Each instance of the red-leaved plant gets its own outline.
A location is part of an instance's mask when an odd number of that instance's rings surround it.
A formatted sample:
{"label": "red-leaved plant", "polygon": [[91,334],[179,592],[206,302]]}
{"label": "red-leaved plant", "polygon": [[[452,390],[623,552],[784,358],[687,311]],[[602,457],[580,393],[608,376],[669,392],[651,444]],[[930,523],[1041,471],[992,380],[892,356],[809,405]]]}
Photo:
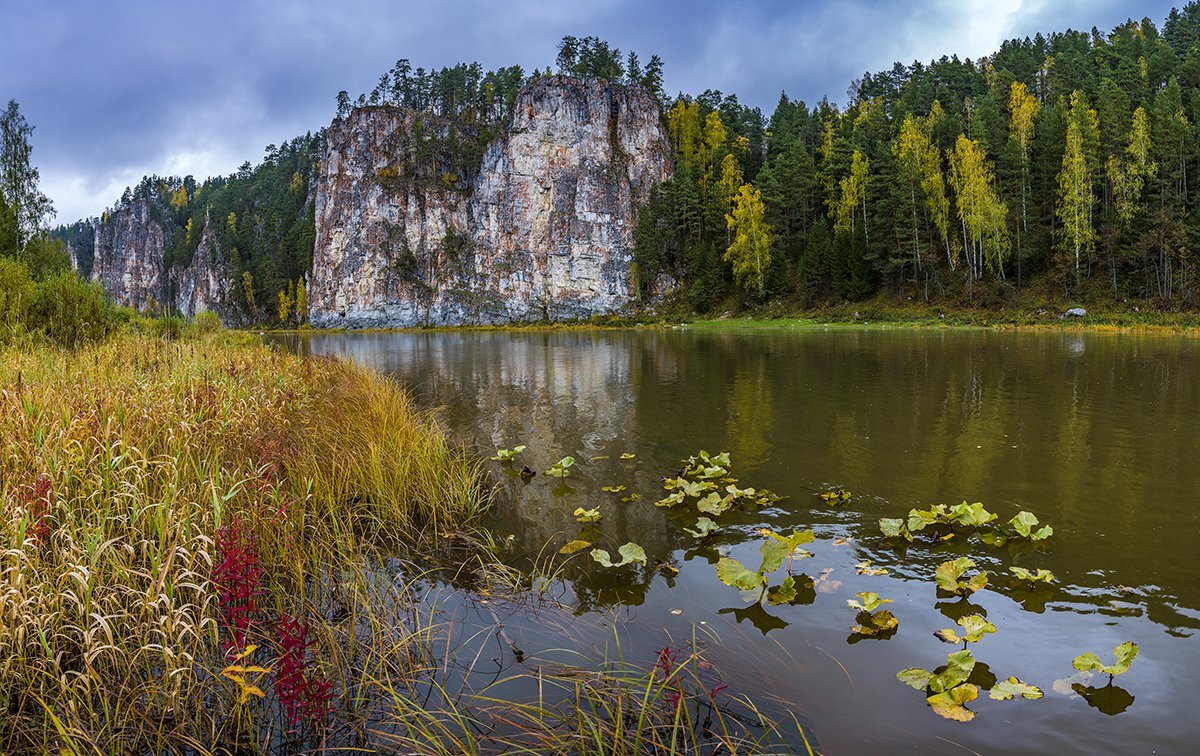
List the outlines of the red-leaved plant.
{"label": "red-leaved plant", "polygon": [[256,535],[248,531],[239,517],[234,517],[229,524],[220,528],[217,535],[217,548],[218,562],[212,572],[212,580],[217,585],[221,618],[230,635],[230,640],[226,646],[226,653],[232,656],[245,647],[248,632],[252,626],[257,608],[257,600],[261,592],[261,582],[262,576]]}
{"label": "red-leaved plant", "polygon": [[279,620],[276,633],[281,652],[275,668],[276,673],[275,690],[293,729],[303,722],[318,723],[323,722],[329,714],[331,698],[331,683],[308,665],[307,652],[312,643],[308,637],[308,626],[301,620],[283,613]]}
{"label": "red-leaved plant", "polygon": [[25,510],[30,524],[28,532],[37,543],[44,544],[50,536],[50,527],[48,521],[52,489],[52,482],[50,477],[44,473],[38,475],[32,484],[25,486],[21,496],[21,502]]}

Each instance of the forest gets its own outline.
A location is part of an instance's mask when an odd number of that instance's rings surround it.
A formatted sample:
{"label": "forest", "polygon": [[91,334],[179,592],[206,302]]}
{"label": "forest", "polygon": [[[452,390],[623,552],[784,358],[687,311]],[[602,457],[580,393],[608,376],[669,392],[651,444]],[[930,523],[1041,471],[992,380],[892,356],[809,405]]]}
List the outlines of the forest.
{"label": "forest", "polygon": [[[1196,178],[1200,165],[1200,4],[1192,1],[1157,26],[1150,19],[1130,20],[1107,33],[1070,31],[1006,41],[995,54],[975,60],[949,56],[866,74],[851,84],[843,107],[825,98],[813,105],[781,95],[770,116],[718,90],[668,96],[663,88],[663,61],[656,54],[643,63],[596,37],[563,37],[554,67],[526,74],[519,65],[486,71],[477,63],[427,70],[400,59],[367,94],[337,93],[337,118],[367,106],[401,106],[421,112],[438,123],[416,139],[441,161],[431,177],[468,192],[474,164],[490,138],[503,128],[519,89],[532,78],[558,72],[648,88],[659,100],[674,150],[675,173],[639,212],[631,283],[643,302],[674,289],[679,304],[697,313],[780,304],[799,309],[867,299],[996,308],[1063,299],[1108,304],[1136,301],[1161,309],[1194,308],[1200,301]],[[323,130],[268,149],[262,164],[204,182],[150,177],[124,195],[119,206],[151,194],[178,232],[167,255],[168,265],[187,266],[205,228],[211,228],[238,270],[250,319],[300,319],[294,288],[310,265],[314,232],[308,188],[322,146]],[[85,222],[55,230],[63,241],[93,232]]]}
{"label": "forest", "polygon": [[662,272],[682,281],[692,308],[699,311],[778,298],[807,306],[872,297],[1004,307],[1028,291],[1045,298],[1075,297],[1090,301],[1148,300],[1160,307],[1195,307],[1198,295],[1196,191],[1197,123],[1200,90],[1200,5],[1191,3],[1171,13],[1160,31],[1149,19],[1127,22],[1108,33],[1071,31],[1008,41],[994,55],[974,61],[951,56],[867,74],[851,84],[845,109],[825,100],[811,105],[782,96],[770,117],[739,104],[735,96],[712,91],[670,102],[665,115],[675,148],[677,176],[659,189],[639,220],[636,258],[642,290],[649,293]]}

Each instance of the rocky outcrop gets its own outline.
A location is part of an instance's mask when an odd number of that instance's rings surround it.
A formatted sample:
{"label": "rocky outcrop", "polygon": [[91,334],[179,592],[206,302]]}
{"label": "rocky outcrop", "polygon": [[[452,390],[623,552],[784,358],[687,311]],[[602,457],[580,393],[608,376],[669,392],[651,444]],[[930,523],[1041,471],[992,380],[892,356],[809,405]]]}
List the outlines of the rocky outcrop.
{"label": "rocky outcrop", "polygon": [[175,309],[183,315],[190,318],[201,312],[209,311],[218,314],[228,326],[238,321],[233,304],[235,283],[233,273],[220,249],[211,225],[207,224],[188,267],[172,271],[174,278],[172,289]]}
{"label": "rocky outcrop", "polygon": [[[166,269],[164,263],[165,253],[172,241],[172,228],[162,221],[165,211],[152,200],[139,198],[120,205],[95,224],[90,280],[98,282],[116,303],[143,311],[167,308],[188,318],[204,310],[217,313],[226,324],[235,324],[241,320],[239,311],[233,303],[233,274],[210,226],[206,225],[190,264],[186,267]],[[68,253],[75,270],[81,269],[82,250],[68,243]]]}
{"label": "rocky outcrop", "polygon": [[157,218],[157,209],[150,200],[139,199],[111,213],[97,226],[91,280],[98,281],[109,295],[119,304],[141,310],[154,309],[165,301],[164,253],[166,248],[167,234],[165,227]]}
{"label": "rocky outcrop", "polygon": [[[485,148],[479,168],[468,180],[451,171],[430,170],[414,145],[453,138],[453,126],[407,110],[385,107],[360,108],[332,124],[316,187],[316,240],[309,295],[312,324],[327,327],[409,326],[572,318],[616,310],[628,302],[636,210],[654,186],[670,176],[669,144],[661,128],[657,101],[643,89],[554,75],[534,80],[521,91],[507,126]],[[436,153],[424,160],[437,163]]]}

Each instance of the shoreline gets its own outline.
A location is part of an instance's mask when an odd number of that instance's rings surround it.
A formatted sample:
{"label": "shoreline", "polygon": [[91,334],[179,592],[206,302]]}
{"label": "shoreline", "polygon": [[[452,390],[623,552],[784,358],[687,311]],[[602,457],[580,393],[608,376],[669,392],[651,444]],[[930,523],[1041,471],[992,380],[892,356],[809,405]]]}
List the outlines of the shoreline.
{"label": "shoreline", "polygon": [[781,313],[754,313],[707,316],[668,317],[657,313],[647,313],[642,316],[601,315],[585,320],[491,324],[354,328],[334,328],[242,329],[265,335],[368,334],[439,332],[509,332],[663,330],[693,329],[710,331],[727,330],[783,330],[812,331],[830,329],[988,330],[1010,332],[1128,333],[1200,336],[1200,313],[1124,312],[1104,312],[1070,319],[1057,315],[983,310],[952,313],[914,312],[910,310],[863,307],[848,312],[846,307]]}

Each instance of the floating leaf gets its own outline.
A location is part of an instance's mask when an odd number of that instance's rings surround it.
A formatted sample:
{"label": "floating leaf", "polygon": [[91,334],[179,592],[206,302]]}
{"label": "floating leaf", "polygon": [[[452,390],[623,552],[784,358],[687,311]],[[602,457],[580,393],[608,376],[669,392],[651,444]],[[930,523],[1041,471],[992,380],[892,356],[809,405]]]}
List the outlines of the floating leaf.
{"label": "floating leaf", "polygon": [[523,445],[519,445],[510,450],[508,449],[498,449],[495,456],[489,458],[494,461],[508,462],[527,448]]}
{"label": "floating leaf", "polygon": [[913,667],[902,670],[896,674],[897,679],[915,689],[923,691],[927,689],[931,680],[934,676],[932,673],[920,668]]}
{"label": "floating leaf", "polygon": [[631,453],[624,453],[620,455],[620,460],[630,460],[635,458],[637,454]]}
{"label": "floating leaf", "polygon": [[950,519],[956,524],[966,527],[980,527],[997,518],[996,514],[986,510],[981,502],[969,504],[965,501],[960,504],[950,507]]}
{"label": "floating leaf", "polygon": [[989,698],[996,700],[1008,700],[1018,695],[1031,700],[1042,698],[1044,694],[1041,689],[1036,686],[1022,682],[1017,677],[1009,677],[1008,679],[996,683],[989,692]]}
{"label": "floating leaf", "polygon": [[591,553],[594,560],[605,567],[620,567],[634,562],[646,564],[647,558],[644,549],[635,543],[629,542],[618,548],[618,554],[623,558],[618,562],[612,562],[609,553],[602,549],[593,549]]}
{"label": "floating leaf", "polygon": [[569,555],[577,552],[591,545],[591,542],[584,540],[572,540],[565,544],[559,551],[560,554]]}
{"label": "floating leaf", "polygon": [[947,655],[946,669],[940,673],[932,676],[929,685],[930,689],[936,693],[948,690],[966,681],[975,667],[976,661],[970,651],[964,650]]}
{"label": "floating leaf", "polygon": [[608,455],[599,455],[590,457],[590,461],[600,461],[609,459],[611,457]]}
{"label": "floating leaf", "polygon": [[978,694],[978,688],[970,684],[962,684],[952,689],[929,696],[927,701],[935,713],[947,719],[964,722],[973,720],[975,713],[965,708],[965,704],[977,698]]}
{"label": "floating leaf", "polygon": [[1056,580],[1055,576],[1048,570],[1039,568],[1035,572],[1021,567],[1014,566],[1008,569],[1019,579],[1031,582],[1043,582],[1048,584]]}
{"label": "floating leaf", "polygon": [[593,523],[598,521],[602,518],[599,509],[586,509],[579,507],[574,510],[573,514],[576,520],[581,523]]}
{"label": "floating leaf", "polygon": [[636,493],[631,493],[628,495],[620,498],[623,503],[628,503],[640,499],[640,494]]}
{"label": "floating leaf", "polygon": [[903,519],[899,518],[881,518],[879,522],[881,530],[884,536],[890,538],[902,537],[911,542],[912,537]]}
{"label": "floating leaf", "polygon": [[831,490],[818,493],[818,497],[827,502],[834,504],[843,504],[847,502],[851,499],[851,493],[841,488]]}
{"label": "floating leaf", "polygon": [[766,529],[763,534],[768,536],[768,540],[760,548],[763,558],[762,573],[767,574],[779,568],[785,559],[802,558],[811,557],[810,553],[804,550],[797,551],[800,544],[811,542],[816,538],[812,530],[794,531],[787,535],[783,535]]}
{"label": "floating leaf", "polygon": [[1002,547],[1008,540],[1007,536],[998,530],[982,532],[979,536],[981,541],[990,546],[995,547]]}
{"label": "floating leaf", "polygon": [[718,524],[711,519],[706,517],[701,517],[696,521],[695,530],[684,528],[684,531],[695,538],[703,538],[719,528]]}
{"label": "floating leaf", "polygon": [[635,562],[645,564],[647,560],[646,553],[642,547],[632,542],[628,542],[617,549],[622,558],[621,564]]}
{"label": "floating leaf", "polygon": [[958,619],[957,624],[962,627],[965,634],[964,639],[970,642],[978,642],[985,634],[989,634],[997,632],[995,625],[979,614],[971,614]]}
{"label": "floating leaf", "polygon": [[749,570],[738,560],[728,557],[723,557],[717,562],[716,569],[718,578],[727,585],[744,590],[752,590],[760,588],[764,582],[762,574]]}
{"label": "floating leaf", "polygon": [[860,600],[847,599],[847,604],[851,607],[863,612],[873,612],[882,605],[888,603],[893,603],[893,599],[881,599],[877,593],[873,592],[860,592],[855,594]]}
{"label": "floating leaf", "polygon": [[898,625],[898,620],[889,610],[881,610],[874,613],[861,612],[859,616],[860,624],[855,625],[851,628],[852,632],[863,635],[872,636],[894,630]]}
{"label": "floating leaf", "polygon": [[728,496],[722,497],[716,492],[711,492],[697,502],[697,509],[702,512],[716,516],[718,516],[729,510],[733,505],[733,498]]}
{"label": "floating leaf", "polygon": [[964,642],[964,639],[959,636],[953,628],[945,628],[933,632],[934,636],[946,643],[955,644]]}
{"label": "floating leaf", "polygon": [[1095,653],[1089,652],[1080,655],[1073,660],[1073,667],[1081,672],[1096,671],[1114,676],[1121,675],[1128,671],[1134,659],[1138,653],[1138,647],[1136,643],[1130,641],[1121,644],[1114,648],[1115,663],[1111,665],[1104,665]]}
{"label": "floating leaf", "polygon": [[960,594],[970,594],[986,586],[988,581],[986,573],[982,572],[978,573],[965,582],[960,580],[967,570],[975,566],[975,562],[966,556],[940,564],[935,571],[935,580],[938,588],[946,592]]}
{"label": "floating leaf", "polygon": [[567,456],[557,462],[544,472],[546,474],[554,477],[563,478],[570,475],[569,467],[573,466],[575,461],[573,457]]}
{"label": "floating leaf", "polygon": [[877,576],[887,574],[889,570],[882,568],[878,568],[872,567],[872,563],[868,560],[865,560],[856,564],[856,570],[858,574],[863,575]]}
{"label": "floating leaf", "polygon": [[794,578],[789,575],[782,582],[780,586],[773,587],[768,590],[767,595],[768,602],[773,605],[783,604],[792,602],[797,597],[797,590]]}
{"label": "floating leaf", "polygon": [[605,486],[601,487],[601,491],[605,492],[614,493],[619,493],[626,490],[626,486],[622,484],[623,485],[613,485]]}
{"label": "floating leaf", "polygon": [[1053,534],[1053,529],[1048,525],[1036,530],[1033,529],[1039,524],[1038,518],[1030,512],[1025,511],[1021,511],[1008,522],[1015,532],[1021,536],[1034,541],[1044,540]]}
{"label": "floating leaf", "polygon": [[659,507],[671,507],[683,502],[685,499],[685,494],[681,491],[675,491],[675,492],[656,502],[655,505]]}

